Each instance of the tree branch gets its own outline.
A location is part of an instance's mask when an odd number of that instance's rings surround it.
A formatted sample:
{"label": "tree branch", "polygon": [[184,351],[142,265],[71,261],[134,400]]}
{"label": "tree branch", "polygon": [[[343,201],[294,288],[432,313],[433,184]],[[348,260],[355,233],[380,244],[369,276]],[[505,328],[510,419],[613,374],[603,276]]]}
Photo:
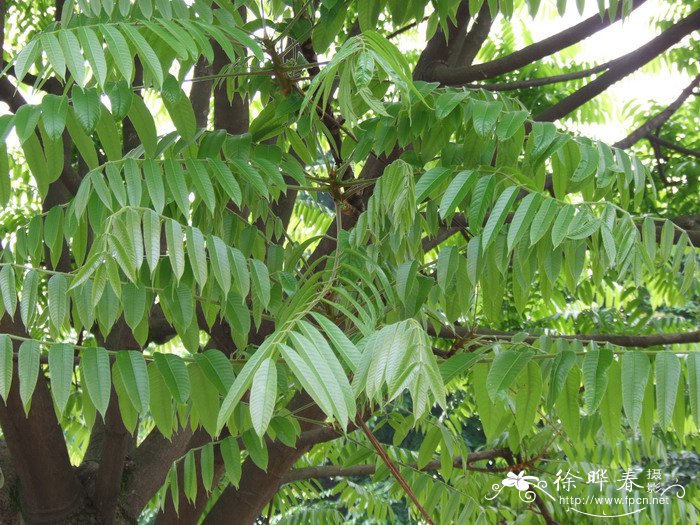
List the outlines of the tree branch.
{"label": "tree branch", "polygon": [[[0,402],[0,421],[4,439],[10,452],[20,486],[20,507],[24,520],[28,523],[46,523],[69,522],[71,517],[84,510],[85,501],[83,489],[71,465],[62,430],[57,420],[53,402],[44,375],[40,373],[32,399],[30,412],[26,417],[19,392],[19,381],[12,381],[7,404]],[[23,335],[6,315],[0,321],[0,333]],[[16,366],[13,376],[18,377]]]}
{"label": "tree branch", "polygon": [[679,42],[686,36],[700,28],[700,8],[641,47],[615,60],[607,72],[554,105],[535,116],[533,120],[542,121],[555,121],[570,113],[604,91],[613,84],[641,67],[663,53],[671,47]]}
{"label": "tree branch", "polygon": [[486,1],[482,6],[471,29],[465,33],[464,37],[458,44],[456,48],[450,55],[448,59],[448,64],[452,67],[459,65],[471,65],[482,46],[484,42],[488,37],[493,22],[490,7]]}
{"label": "tree branch", "polygon": [[651,134],[647,134],[645,137],[651,142],[682,154],[695,157],[700,159],[700,150],[693,150],[669,141]]}
{"label": "tree branch", "polygon": [[[376,472],[376,464],[363,464],[346,467],[339,465],[330,465],[306,467],[291,470],[284,478],[284,483],[291,483],[299,480],[338,477],[371,476]],[[481,468],[474,468],[473,464],[480,461],[490,461],[495,459],[511,457],[511,451],[507,449],[495,449],[475,452],[467,456],[466,466],[462,457],[454,458],[453,465],[456,469],[464,467],[468,470],[484,470]],[[426,472],[438,470],[441,468],[441,461],[435,460],[428,463],[422,468],[418,468],[417,464],[413,463],[408,466],[409,468]]]}
{"label": "tree branch", "polygon": [[614,147],[624,149],[628,148],[646,136],[652,131],[658,128],[668,121],[671,117],[691,95],[696,86],[700,85],[700,73],[691,82],[669,106],[644,123],[626,137],[614,144]]}
{"label": "tree branch", "polygon": [[[643,335],[611,334],[588,334],[566,335],[549,334],[554,338],[573,340],[584,342],[596,342],[609,343],[623,347],[647,348],[649,347],[667,345],[700,343],[700,330],[690,331],[691,332],[673,333],[663,333]],[[457,326],[453,329],[445,327],[436,332],[429,326],[428,331],[431,335],[449,339],[468,337],[474,335],[486,340],[495,340],[512,338],[517,332],[502,331],[483,327],[477,327],[473,329],[461,326]],[[536,341],[541,335],[528,335],[524,341],[530,343]]]}
{"label": "tree branch", "polygon": [[[614,17],[606,16],[602,18],[597,14],[574,26],[541,41],[533,44],[511,54],[486,63],[471,66],[451,67],[445,63],[436,62],[429,70],[427,81],[437,81],[445,85],[461,85],[466,83],[490,78],[513,71],[553,54],[579,42],[601,30],[606,28],[621,18],[622,6],[621,3]],[[643,4],[647,0],[634,0],[633,10]]]}
{"label": "tree branch", "polygon": [[546,77],[530,79],[519,81],[497,83],[475,84],[468,84],[464,87],[479,89],[478,88],[490,91],[507,91],[537,87],[589,77],[597,73],[607,70],[610,66],[611,62],[599,65],[583,70],[557,75]]}

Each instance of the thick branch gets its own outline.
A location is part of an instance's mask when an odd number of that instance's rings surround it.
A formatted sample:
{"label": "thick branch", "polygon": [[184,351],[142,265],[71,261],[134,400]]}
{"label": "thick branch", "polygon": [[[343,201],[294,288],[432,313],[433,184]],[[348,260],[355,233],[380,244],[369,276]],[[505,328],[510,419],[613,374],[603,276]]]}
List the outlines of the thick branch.
{"label": "thick branch", "polygon": [[604,91],[613,84],[640,68],[679,42],[685,37],[700,28],[700,9],[696,11],[672,26],[646,44],[634,51],[614,60],[608,72],[602,75],[556,104],[545,110],[533,118],[538,121],[555,121],[572,112]]}
{"label": "thick branch", "polygon": [[[563,335],[551,334],[555,338],[574,340],[578,340],[582,342],[594,342],[609,343],[623,347],[647,348],[655,346],[668,345],[700,343],[700,330],[690,331],[691,332],[673,333],[663,333],[643,335],[611,334],[589,334]],[[428,333],[449,339],[457,337],[467,337],[475,335],[488,340],[509,339],[516,335],[516,332],[511,332],[478,327],[474,330],[457,325],[453,330],[445,327],[436,334],[430,327]],[[534,342],[541,336],[537,335],[529,335],[525,338],[525,342]]]}
{"label": "thick branch", "polygon": [[[376,464],[363,464],[346,467],[339,465],[332,465],[305,467],[291,470],[284,478],[284,483],[289,483],[301,480],[337,477],[370,476],[376,472]],[[473,453],[468,455],[465,467],[468,470],[475,470],[473,464],[480,461],[491,460],[502,458],[510,457],[511,453],[509,449],[492,449]],[[436,460],[428,463],[421,469],[414,463],[408,465],[409,468],[427,472],[441,469],[441,461]],[[452,463],[455,468],[463,468],[463,457],[456,457]]]}
{"label": "thick branch", "polygon": [[[24,520],[29,523],[46,523],[67,522],[84,507],[84,496],[82,488],[71,465],[62,430],[58,423],[52,399],[44,375],[40,373],[32,399],[29,415],[25,414],[19,391],[19,381],[12,381],[7,404],[0,402],[0,423],[20,484],[20,506]],[[0,333],[27,336],[14,326],[6,315],[0,322]],[[15,366],[14,376],[19,377]]]}
{"label": "thick branch", "polygon": [[493,20],[490,7],[486,1],[482,6],[471,29],[467,32],[462,40],[456,48],[450,55],[448,62],[449,66],[466,65],[471,65],[489,34]]}
{"label": "thick branch", "polygon": [[[489,62],[472,66],[450,67],[445,63],[438,62],[434,63],[427,80],[437,81],[447,85],[459,85],[489,78],[513,71],[553,54],[579,42],[601,30],[606,28],[621,18],[622,3],[614,17],[606,16],[602,18],[597,14],[574,26],[541,41],[533,44],[511,54]],[[640,6],[646,0],[634,0],[633,8]]]}
{"label": "thick branch", "polygon": [[640,126],[626,137],[614,144],[614,147],[625,149],[630,147],[637,142],[646,136],[652,131],[658,128],[670,119],[670,118],[692,94],[693,90],[700,84],[700,75],[697,75],[673,102],[666,108]]}

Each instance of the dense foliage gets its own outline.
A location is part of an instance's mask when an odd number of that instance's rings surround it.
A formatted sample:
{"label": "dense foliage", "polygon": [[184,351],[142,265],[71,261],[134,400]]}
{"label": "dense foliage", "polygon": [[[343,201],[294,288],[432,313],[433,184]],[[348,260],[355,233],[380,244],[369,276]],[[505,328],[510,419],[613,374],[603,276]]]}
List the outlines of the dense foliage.
{"label": "dense foliage", "polygon": [[[0,119],[0,361],[0,418],[4,439],[0,460],[5,481],[0,500],[0,521],[99,523],[342,523],[577,523],[604,514],[644,523],[689,523],[696,519],[700,375],[697,248],[700,241],[697,34],[700,23],[696,2],[677,4],[657,22],[659,36],[638,50],[601,65],[571,64],[579,41],[637,10],[644,1],[598,2],[599,12],[553,38],[516,50],[530,34],[515,21],[586,9],[583,0],[539,7],[540,1],[379,0],[159,1],[75,0],[50,4],[16,1],[4,5],[4,74],[0,79],[0,97],[10,109]],[[613,146],[576,133],[577,123],[605,122],[612,111],[604,89],[647,64],[679,71],[692,80],[670,107],[629,106],[633,133]],[[646,505],[598,501],[565,505],[558,496],[616,496],[625,472],[634,472],[634,495],[670,489],[671,503]],[[566,473],[579,475],[577,491],[559,485]],[[585,474],[604,470],[610,475],[607,488]],[[545,485],[517,480],[526,474],[539,476]]]}

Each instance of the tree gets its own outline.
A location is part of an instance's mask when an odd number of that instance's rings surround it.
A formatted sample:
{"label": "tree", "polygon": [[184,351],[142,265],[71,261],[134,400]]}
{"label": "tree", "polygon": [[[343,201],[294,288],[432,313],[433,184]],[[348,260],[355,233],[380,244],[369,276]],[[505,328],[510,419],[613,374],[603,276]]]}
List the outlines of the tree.
{"label": "tree", "polygon": [[[0,408],[3,523],[115,523],[392,522],[461,523],[510,519],[526,508],[525,522],[565,523],[572,514],[537,491],[486,499],[497,476],[535,471],[552,480],[560,464],[639,468],[677,457],[683,473],[697,444],[700,384],[697,260],[700,226],[698,207],[697,60],[700,13],[695,2],[673,5],[652,41],[608,63],[588,65],[561,59],[570,47],[626,17],[645,0],[599,2],[600,12],[551,37],[516,50],[511,34],[515,18],[538,14],[539,1],[310,0],[157,2],[153,1],[2,2],[4,66],[0,95],[10,112],[0,117],[0,200],[3,204],[0,282]],[[665,59],[694,78],[670,107],[636,110],[636,128],[614,147],[564,130],[576,120],[606,121],[605,89],[636,70]],[[690,520],[698,491],[688,484],[684,498],[643,519]],[[394,42],[408,33],[417,51],[400,51]],[[559,13],[586,6],[558,1]],[[587,512],[623,508],[591,504]],[[427,40],[415,29],[427,20]]]}

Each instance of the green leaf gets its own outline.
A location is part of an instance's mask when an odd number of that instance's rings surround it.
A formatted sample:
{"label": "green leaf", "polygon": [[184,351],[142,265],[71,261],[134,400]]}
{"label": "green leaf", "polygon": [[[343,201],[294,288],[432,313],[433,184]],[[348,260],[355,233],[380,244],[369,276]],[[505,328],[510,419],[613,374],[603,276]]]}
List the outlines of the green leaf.
{"label": "green leaf", "polygon": [[469,207],[469,216],[468,218],[470,230],[474,233],[480,232],[482,228],[484,218],[492,200],[495,188],[495,181],[492,176],[488,175],[480,179],[475,186]]}
{"label": "green leaf", "polygon": [[58,408],[59,413],[63,414],[70,395],[74,365],[74,349],[72,345],[66,344],[55,344],[50,347],[48,357],[49,372],[51,383],[51,392]]}
{"label": "green leaf", "polygon": [[189,159],[186,162],[187,170],[191,177],[196,191],[195,196],[200,197],[212,214],[216,208],[216,199],[214,191],[209,175],[201,161]]}
{"label": "green leaf", "polygon": [[222,352],[216,349],[209,349],[201,353],[195,354],[195,359],[207,378],[216,388],[221,395],[226,395],[231,387],[235,378],[229,358]]}
{"label": "green leaf", "polygon": [[193,503],[197,496],[197,482],[198,472],[196,464],[196,458],[193,450],[190,450],[185,456],[183,463],[183,474],[184,494],[188,501]]}
{"label": "green leaf", "polygon": [[82,380],[95,407],[104,418],[109,404],[111,391],[111,378],[109,357],[105,349],[100,347],[90,347],[82,350],[80,366]]}
{"label": "green leaf", "polygon": [[557,399],[555,404],[557,413],[565,431],[575,442],[578,441],[580,432],[580,413],[579,400],[580,374],[578,368],[573,367],[569,372],[567,376],[562,390]]}
{"label": "green leaf", "polygon": [[575,207],[567,204],[563,206],[557,215],[553,225],[551,234],[552,244],[554,248],[558,247],[567,235],[571,223],[574,217],[575,211]]}
{"label": "green leaf", "polygon": [[[132,97],[131,103],[127,115],[137,133],[145,153],[145,157],[152,158],[156,156],[157,140],[157,133],[154,120],[143,99],[135,93]],[[162,181],[160,186],[162,187]]]}
{"label": "green leaf", "polygon": [[658,413],[659,422],[662,429],[667,429],[672,421],[680,380],[681,370],[681,364],[679,358],[671,351],[668,350],[657,353],[655,361],[656,395],[656,402]]}
{"label": "green leaf", "polygon": [[485,137],[491,133],[501,112],[502,106],[503,106],[501,102],[490,102],[478,100],[474,100],[472,103],[473,107],[472,116],[475,130],[480,137]]}
{"label": "green leaf", "polygon": [[42,114],[42,120],[46,133],[51,140],[56,140],[60,139],[65,128],[68,105],[67,97],[48,94],[43,97],[41,104]]}
{"label": "green leaf", "polygon": [[148,371],[150,390],[150,413],[159,432],[168,440],[172,436],[174,419],[173,414],[173,405],[170,391],[167,387],[164,379],[160,373],[155,363],[151,363],[148,367]]}
{"label": "green leaf", "polygon": [[522,382],[518,388],[515,398],[515,420],[518,433],[521,438],[526,435],[536,421],[537,409],[539,405],[542,391],[542,377],[539,365],[533,361],[529,361],[526,370],[521,373]]}
{"label": "green leaf", "polygon": [[153,352],[154,361],[159,371],[163,378],[168,389],[175,400],[179,403],[185,404],[189,398],[191,389],[187,368],[183,360],[179,356],[172,354],[166,354],[159,352]]}
{"label": "green leaf", "polygon": [[554,199],[548,198],[544,198],[540,207],[532,222],[532,227],[530,231],[530,245],[532,246],[538,242],[548,231],[556,214],[558,209],[557,203]]}
{"label": "green leaf", "polygon": [[101,107],[99,99],[99,94],[95,88],[87,88],[83,89],[79,86],[72,87],[72,100],[76,118],[86,133],[92,133],[95,129],[99,120],[101,111]]}
{"label": "green leaf", "polygon": [[483,349],[468,353],[459,353],[451,357],[439,365],[440,372],[443,380],[446,385],[455,378],[459,377],[481,359],[482,355],[487,349]]}
{"label": "green leaf", "polygon": [[39,277],[38,272],[32,268],[25,275],[22,285],[22,290],[20,304],[20,312],[22,321],[25,327],[29,329],[32,324],[37,312],[37,300]]}
{"label": "green leaf", "polygon": [[108,70],[103,48],[94,31],[90,27],[77,27],[77,35],[93,74],[99,83],[100,87],[104,89]]}
{"label": "green leaf", "polygon": [[189,193],[182,168],[179,162],[173,159],[167,159],[164,164],[165,170],[165,179],[178,207],[185,217],[189,217]]}
{"label": "green leaf", "polygon": [[180,224],[174,220],[170,219],[165,221],[165,228],[166,240],[168,248],[168,254],[175,277],[178,283],[184,272],[185,266],[185,260],[183,234]]}
{"label": "green leaf", "polygon": [[119,26],[127,35],[136,48],[137,52],[146,72],[150,75],[156,87],[160,87],[163,83],[163,71],[160,62],[156,53],[146,40],[134,26],[129,23],[120,23]]}
{"label": "green leaf", "polygon": [[224,162],[218,159],[210,159],[210,163],[213,169],[213,172],[218,182],[222,187],[230,199],[238,206],[240,206],[242,202],[242,194],[241,189],[232,172]]}
{"label": "green leaf", "polygon": [[432,426],[423,439],[423,440],[419,449],[416,463],[418,468],[421,469],[425,467],[432,459],[435,452],[440,442],[442,435],[440,428],[436,426]]}
{"label": "green leaf", "polygon": [[102,106],[101,111],[101,115],[96,128],[97,134],[108,159],[109,160],[115,162],[122,160],[122,144],[116,124],[112,116],[106,108]]}
{"label": "green leaf", "polygon": [[444,194],[439,207],[439,213],[442,218],[451,217],[454,213],[457,207],[460,206],[465,199],[474,183],[476,182],[477,176],[475,172],[470,170],[466,170],[458,173],[450,183]]}
{"label": "green leaf", "polygon": [[416,204],[420,204],[422,202],[428,197],[447,180],[448,177],[451,172],[451,169],[444,167],[435,167],[425,172],[417,182],[415,187],[416,199]]}
{"label": "green leaf", "polygon": [[163,84],[163,102],[178,132],[184,139],[188,141],[192,139],[196,131],[196,122],[194,112],[191,104],[188,98],[184,93],[176,79],[172,75],[168,75]]}
{"label": "green leaf", "polygon": [[623,408],[632,429],[636,430],[638,426],[642,411],[645,390],[649,375],[650,365],[648,357],[643,353],[639,351],[628,351],[623,354],[621,359]]}
{"label": "green leaf", "polygon": [[150,394],[147,367],[142,353],[137,351],[128,351],[122,350],[117,352],[115,364],[120,374],[125,387],[129,399],[136,410],[144,414],[148,412],[149,406],[149,398]]}
{"label": "green leaf", "polygon": [[62,80],[66,80],[66,61],[60,44],[53,32],[47,32],[42,34],[41,35],[41,46],[46,54],[49,62],[58,77]]}
{"label": "green leaf", "polygon": [[642,230],[642,236],[644,247],[651,261],[655,261],[657,249],[656,238],[656,228],[654,220],[647,216],[644,220]]}
{"label": "green leaf", "polygon": [[54,327],[58,329],[62,328],[65,322],[68,309],[68,298],[67,294],[68,284],[66,277],[60,274],[55,274],[48,280],[48,293],[49,313],[51,321]]}
{"label": "green leaf", "polygon": [[700,426],[700,352],[694,351],[689,353],[686,358],[686,365],[688,373],[688,383],[691,411],[696,427]]}
{"label": "green leaf", "polygon": [[532,357],[534,355],[532,351],[522,347],[514,347],[498,354],[495,358],[489,371],[486,383],[486,387],[490,398],[493,402],[498,398],[503,396],[520,372],[525,368]]}
{"label": "green leaf", "polygon": [[207,493],[211,492],[214,479],[214,458],[213,443],[206,443],[200,450],[200,456],[201,476],[203,485]]}
{"label": "green leaf", "polygon": [[213,384],[206,377],[199,364],[189,364],[188,369],[191,386],[191,392],[192,406],[198,417],[199,421],[206,431],[212,436],[216,435],[217,415],[219,411],[219,397],[218,392]]}
{"label": "green leaf", "polygon": [[508,214],[519,192],[519,187],[512,186],[505,189],[499,197],[493,207],[483,231],[482,236],[482,249],[485,251],[498,233],[503,225]]}
{"label": "green leaf", "polygon": [[613,360],[610,364],[608,374],[610,378],[608,385],[599,408],[602,425],[610,445],[614,446],[618,444],[621,437],[621,414],[623,402],[623,389],[620,378],[620,366],[618,362]]}
{"label": "green leaf", "polygon": [[85,68],[84,64],[85,60],[82,54],[80,44],[75,34],[70,30],[62,29],[58,31],[59,39],[61,45],[68,69],[77,85],[82,86],[85,84]]}
{"label": "green leaf", "polygon": [[468,95],[466,92],[453,91],[441,94],[437,99],[435,103],[435,119],[441,120],[450,114]]}
{"label": "green leaf", "polygon": [[13,267],[9,265],[4,265],[0,271],[0,296],[1,294],[4,308],[12,319],[16,310],[17,301],[17,297],[15,277],[15,273]]}
{"label": "green leaf", "polygon": [[230,435],[219,443],[220,450],[224,463],[225,474],[227,479],[233,486],[238,487],[242,473],[240,451],[236,437]]}
{"label": "green leaf", "polygon": [[114,27],[109,24],[99,24],[99,32],[105,37],[106,47],[113,59],[117,69],[121,74],[126,82],[131,82],[133,73],[133,66],[132,55],[127,42],[123,35]]}
{"label": "green leaf", "polygon": [[528,112],[524,110],[512,111],[506,113],[500,118],[496,128],[496,136],[501,141],[509,140],[523,125],[528,116]]}
{"label": "green leaf", "polygon": [[273,346],[269,337],[246,362],[241,371],[231,386],[222,403],[216,422],[216,434],[219,434],[228,420],[236,406],[251,383],[254,375],[262,361],[269,357],[273,351]]}
{"label": "green leaf", "polygon": [[355,345],[352,343],[338,326],[325,317],[318,313],[312,311],[312,315],[326,334],[351,371],[356,370],[361,358],[361,354]]}
{"label": "green leaf", "polygon": [[20,396],[26,413],[28,414],[31,398],[37,383],[40,365],[40,347],[38,342],[34,340],[24,340],[20,346],[18,353],[18,371]]}
{"label": "green leaf", "polygon": [[8,335],[2,334],[0,336],[0,395],[5,403],[7,403],[12,381],[14,362],[14,349],[12,341]]}
{"label": "green leaf", "polygon": [[253,378],[250,395],[250,409],[252,424],[255,431],[261,438],[263,438],[271,420],[277,395],[277,373],[274,361],[268,358],[261,363]]}
{"label": "green leaf", "polygon": [[258,298],[264,309],[269,305],[271,289],[269,274],[267,267],[263,262],[256,259],[251,259],[250,273],[252,278],[253,292]]}
{"label": "green leaf", "polygon": [[207,238],[207,246],[210,258],[212,271],[216,280],[223,292],[224,296],[227,296],[231,288],[231,268],[227,248],[221,238],[210,235]]}
{"label": "green leaf", "polygon": [[538,210],[542,200],[541,194],[537,193],[530,193],[523,198],[514,214],[509,227],[507,238],[507,244],[509,252],[515,246],[528,230]]}
{"label": "green leaf", "polygon": [[547,406],[551,407],[555,402],[559,396],[564,386],[570,371],[576,360],[576,355],[574,351],[566,349],[558,352],[552,362],[550,370],[550,375]]}
{"label": "green leaf", "polygon": [[199,285],[200,289],[203,289],[206,283],[208,274],[208,267],[203,233],[198,228],[188,227],[186,231],[187,247],[187,255],[196,281]]}
{"label": "green leaf", "polygon": [[584,357],[582,366],[583,376],[583,383],[585,388],[584,395],[586,410],[590,415],[598,408],[608,383],[608,379],[607,370],[613,361],[613,354],[611,350],[607,348],[599,348],[592,342]]}

